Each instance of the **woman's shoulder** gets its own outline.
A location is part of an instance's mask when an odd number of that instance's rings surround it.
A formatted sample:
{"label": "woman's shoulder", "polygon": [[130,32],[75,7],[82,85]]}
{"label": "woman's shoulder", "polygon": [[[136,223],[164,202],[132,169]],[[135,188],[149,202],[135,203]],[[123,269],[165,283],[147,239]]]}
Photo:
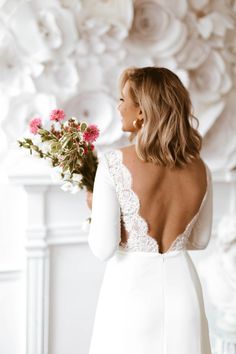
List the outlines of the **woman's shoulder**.
{"label": "woman's shoulder", "polygon": [[119,147],[116,149],[120,150],[125,153],[125,152],[129,153],[127,152],[134,152],[135,150],[135,145],[124,145],[126,146]]}
{"label": "woman's shoulder", "polygon": [[104,151],[99,154],[99,160],[108,160],[108,162],[112,162],[115,160],[116,160],[122,155],[126,156],[129,152],[134,151],[135,151],[134,147],[131,145],[126,145],[128,146],[124,146],[115,148],[111,148]]}
{"label": "woman's shoulder", "polygon": [[195,175],[196,179],[199,179],[199,181],[203,180],[203,184],[205,184],[211,176],[211,172],[209,167],[207,163],[200,157],[195,159],[191,162],[191,163],[187,165],[187,169],[194,175]]}

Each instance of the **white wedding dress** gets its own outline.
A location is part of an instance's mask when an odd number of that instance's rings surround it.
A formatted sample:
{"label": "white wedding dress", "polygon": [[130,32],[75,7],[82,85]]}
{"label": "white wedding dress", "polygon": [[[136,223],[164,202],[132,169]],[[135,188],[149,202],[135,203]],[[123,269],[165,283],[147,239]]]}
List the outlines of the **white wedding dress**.
{"label": "white wedding dress", "polygon": [[[210,239],[212,227],[212,179],[209,167],[205,164],[207,176],[207,189],[198,212],[187,226],[184,232],[176,238],[166,253],[160,253],[157,241],[149,235],[146,221],[139,214],[140,203],[137,196],[132,190],[132,177],[130,172],[123,162],[121,150],[113,149],[100,155],[98,168],[96,174],[93,194],[92,221],[90,227],[88,238],[89,245],[94,255],[102,261],[106,261],[106,266],[98,300],[90,345],[89,354],[211,354],[208,323],[205,312],[203,296],[200,280],[194,265],[187,250],[200,250],[206,247]],[[127,244],[119,244],[121,240],[121,217],[129,236]]]}

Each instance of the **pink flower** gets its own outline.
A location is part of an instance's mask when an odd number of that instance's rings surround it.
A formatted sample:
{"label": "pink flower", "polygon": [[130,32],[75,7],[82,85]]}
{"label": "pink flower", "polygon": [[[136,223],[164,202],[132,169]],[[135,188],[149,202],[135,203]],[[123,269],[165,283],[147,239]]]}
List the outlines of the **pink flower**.
{"label": "pink flower", "polygon": [[50,120],[60,121],[64,119],[65,118],[65,114],[64,110],[60,109],[54,109],[53,111],[52,109],[50,116]]}
{"label": "pink flower", "polygon": [[83,134],[83,139],[87,142],[91,143],[95,141],[99,135],[99,130],[95,124],[92,124],[88,126],[86,130]]}
{"label": "pink flower", "polygon": [[42,121],[40,117],[34,117],[36,118],[32,118],[29,124],[30,132],[34,134],[34,135],[37,134],[39,127],[40,129],[42,125]]}

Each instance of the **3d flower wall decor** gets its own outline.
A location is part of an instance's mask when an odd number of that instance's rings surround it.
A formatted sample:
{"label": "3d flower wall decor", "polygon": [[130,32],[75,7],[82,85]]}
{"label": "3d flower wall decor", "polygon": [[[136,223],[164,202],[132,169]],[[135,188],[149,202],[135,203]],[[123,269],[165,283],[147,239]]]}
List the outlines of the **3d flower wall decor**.
{"label": "3d flower wall decor", "polygon": [[19,133],[23,134],[32,116],[46,115],[56,107],[63,107],[76,117],[78,111],[83,113],[84,105],[78,97],[90,97],[98,108],[98,98],[100,93],[111,98],[101,101],[100,113],[104,108],[109,114],[104,115],[105,136],[109,136],[109,141],[101,138],[100,145],[116,143],[122,138],[122,131],[117,135],[118,126],[109,122],[119,121],[118,113],[114,113],[118,97],[118,76],[126,66],[146,66],[151,65],[167,67],[175,72],[189,89],[193,102],[194,112],[200,122],[199,130],[203,136],[203,154],[213,170],[222,168],[231,169],[236,165],[236,131],[235,122],[236,100],[231,99],[235,91],[236,77],[236,64],[235,60],[236,46],[236,6],[234,0],[178,0],[174,1],[154,0],[96,0],[76,1],[72,0],[22,1],[0,1],[0,31],[1,35],[0,48],[0,77],[1,111],[0,124],[1,134],[0,151],[1,157],[9,146],[13,147]]}

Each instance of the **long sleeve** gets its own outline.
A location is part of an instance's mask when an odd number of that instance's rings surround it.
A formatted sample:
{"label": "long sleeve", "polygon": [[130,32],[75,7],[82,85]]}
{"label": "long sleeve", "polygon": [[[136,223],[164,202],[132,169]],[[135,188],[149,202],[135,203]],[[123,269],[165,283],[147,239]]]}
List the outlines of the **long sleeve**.
{"label": "long sleeve", "polygon": [[210,240],[212,232],[213,216],[213,194],[212,177],[211,172],[208,166],[207,166],[209,181],[208,189],[205,202],[194,225],[189,238],[187,246],[187,250],[200,250],[206,248]]}
{"label": "long sleeve", "polygon": [[102,261],[108,260],[114,253],[118,246],[121,239],[120,211],[120,207],[116,192],[115,185],[109,170],[108,162],[104,154],[101,154],[99,160],[94,183],[91,218],[91,222],[88,237],[88,243],[90,248],[94,255]]}

